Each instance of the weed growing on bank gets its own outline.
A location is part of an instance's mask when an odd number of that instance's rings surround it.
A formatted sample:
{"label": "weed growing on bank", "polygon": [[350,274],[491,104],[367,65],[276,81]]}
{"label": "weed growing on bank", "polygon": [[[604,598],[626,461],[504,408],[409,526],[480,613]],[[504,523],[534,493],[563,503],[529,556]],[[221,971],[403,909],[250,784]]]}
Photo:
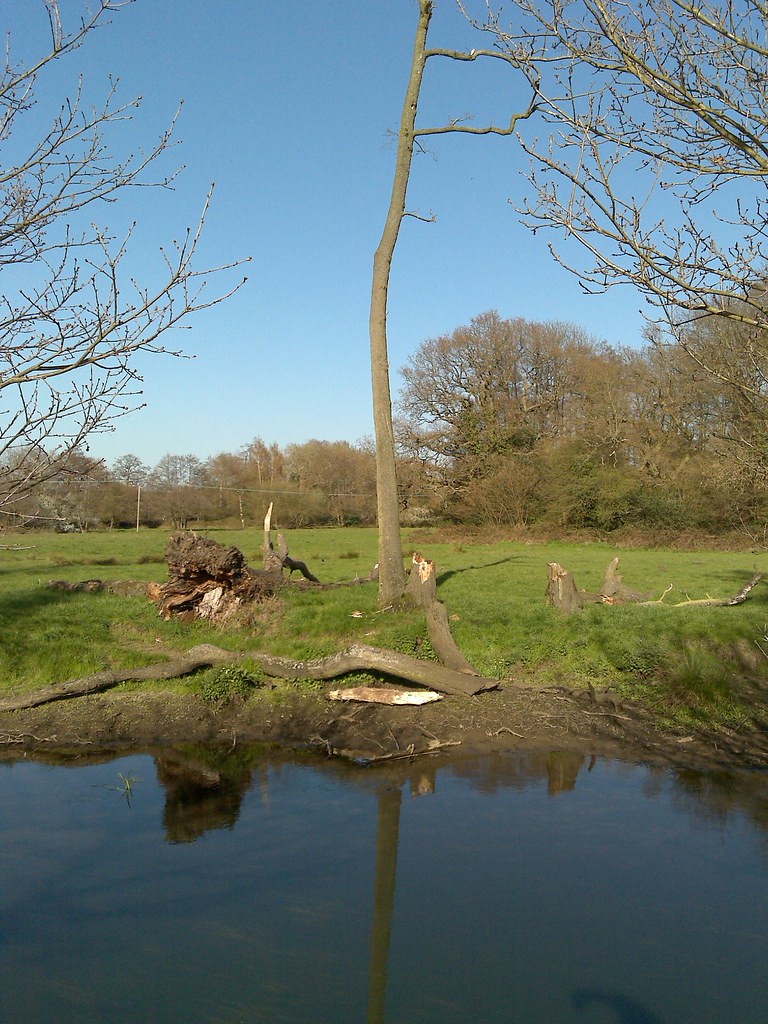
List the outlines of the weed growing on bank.
{"label": "weed growing on bank", "polygon": [[264,678],[257,668],[240,663],[217,666],[194,676],[189,687],[203,702],[216,709],[220,709],[238,700],[246,701],[256,689],[264,685]]}

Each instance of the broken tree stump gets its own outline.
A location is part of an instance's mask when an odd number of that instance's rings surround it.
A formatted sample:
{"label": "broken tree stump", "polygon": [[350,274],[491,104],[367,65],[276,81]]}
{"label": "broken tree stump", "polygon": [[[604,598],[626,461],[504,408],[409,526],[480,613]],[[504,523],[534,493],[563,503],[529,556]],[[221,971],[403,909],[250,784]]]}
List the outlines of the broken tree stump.
{"label": "broken tree stump", "polygon": [[283,564],[283,558],[287,551],[275,551],[271,537],[271,517],[273,509],[273,504],[271,501],[265,515],[263,530],[263,543],[262,547],[263,563],[263,568],[265,572],[281,573]]}
{"label": "broken tree stump", "polygon": [[441,663],[453,671],[476,675],[477,671],[466,659],[456,644],[451,634],[446,607],[437,599],[435,563],[415,552],[412,561],[412,567],[406,588],[406,596],[416,606],[424,609],[431,646]]}
{"label": "broken tree stump", "polygon": [[643,602],[647,595],[626,587],[621,576],[618,572],[619,558],[615,557],[607,566],[600,589],[597,593],[591,593],[577,589],[573,575],[556,562],[547,564],[548,581],[545,596],[548,604],[567,613],[579,610],[586,604],[593,603],[613,604],[636,603]]}
{"label": "broken tree stump", "polygon": [[[580,590],[576,586],[573,575],[556,562],[546,564],[548,577],[545,597],[548,604],[566,613],[577,611],[590,602],[610,605],[632,603],[644,605],[661,605],[672,588],[671,583],[658,600],[649,600],[648,595],[625,586],[618,572],[619,557],[615,557],[607,566],[600,591],[595,594]],[[758,573],[733,596],[719,599],[708,596],[701,599],[690,599],[665,605],[667,607],[678,607],[697,605],[702,607],[733,606],[743,603],[757,584],[764,578],[765,573]]]}
{"label": "broken tree stump", "polygon": [[264,571],[281,574],[283,568],[287,568],[290,576],[294,571],[299,571],[305,579],[311,582],[319,583],[318,579],[312,574],[303,561],[294,559],[289,556],[287,544],[282,533],[277,533],[278,547],[276,551],[271,538],[271,517],[274,503],[270,503],[264,521],[264,536],[262,548]]}
{"label": "broken tree stump", "polygon": [[597,596],[578,591],[574,579],[573,574],[563,569],[559,562],[547,563],[548,580],[545,595],[547,604],[567,613],[573,612],[581,609],[586,601],[595,601]]}
{"label": "broken tree stump", "polygon": [[644,601],[649,595],[632,590],[624,585],[622,576],[618,572],[619,558],[617,555],[609,564],[606,569],[603,582],[597,598],[604,603],[631,603]]}

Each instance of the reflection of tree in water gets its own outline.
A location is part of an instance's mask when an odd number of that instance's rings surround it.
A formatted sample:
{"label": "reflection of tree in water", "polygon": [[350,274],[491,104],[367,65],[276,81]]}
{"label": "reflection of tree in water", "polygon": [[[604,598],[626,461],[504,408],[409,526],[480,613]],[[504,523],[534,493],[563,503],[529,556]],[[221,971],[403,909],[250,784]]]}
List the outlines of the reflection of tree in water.
{"label": "reflection of tree in water", "polygon": [[[458,777],[467,778],[475,789],[490,795],[500,789],[524,789],[539,780],[547,780],[547,791],[550,796],[574,789],[578,775],[588,758],[582,754],[566,750],[536,750],[492,753],[477,759],[457,760],[446,769]],[[597,759],[593,757],[589,760],[588,771],[592,770]]]}
{"label": "reflection of tree in water", "polygon": [[183,750],[176,748],[154,755],[158,782],[165,790],[165,806],[163,818],[167,841],[174,843],[192,842],[211,829],[231,829],[237,821],[243,797],[252,784],[252,758],[245,752],[241,755],[220,752],[209,748],[202,747]]}
{"label": "reflection of tree in water", "polygon": [[375,879],[374,884],[374,908],[369,966],[368,1024],[381,1024],[384,1020],[384,1010],[387,982],[387,969],[392,917],[395,895],[401,796],[401,790],[395,786],[383,786],[378,793],[378,810]]}
{"label": "reflection of tree in water", "polygon": [[568,750],[554,750],[547,755],[546,765],[548,782],[547,789],[548,795],[553,796],[559,793],[574,790],[578,774],[587,759],[582,755]]}
{"label": "reflection of tree in water", "polygon": [[765,834],[768,830],[768,790],[764,774],[756,772],[744,773],[717,772],[703,773],[680,769],[674,772],[674,797],[676,806],[695,818],[716,822],[724,826],[734,813],[743,813]]}

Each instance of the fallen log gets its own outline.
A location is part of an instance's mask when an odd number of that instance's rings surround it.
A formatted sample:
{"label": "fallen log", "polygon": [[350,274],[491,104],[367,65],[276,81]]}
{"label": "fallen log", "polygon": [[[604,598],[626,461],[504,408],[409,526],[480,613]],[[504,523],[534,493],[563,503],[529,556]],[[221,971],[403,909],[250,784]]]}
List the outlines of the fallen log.
{"label": "fallen log", "polygon": [[188,655],[144,667],[118,670],[105,670],[82,677],[46,687],[20,697],[0,699],[0,712],[22,710],[61,700],[75,698],[105,691],[127,681],[143,681],[179,678],[217,663],[241,657],[211,645],[201,645],[190,650]]}
{"label": "fallen log", "polygon": [[433,662],[423,661],[401,653],[363,645],[353,645],[340,653],[323,658],[301,661],[254,652],[231,652],[206,643],[191,649],[186,656],[139,668],[103,671],[46,687],[23,696],[0,700],[0,712],[23,710],[49,703],[105,691],[124,682],[157,680],[178,678],[219,663],[238,661],[246,658],[259,666],[266,675],[293,681],[304,679],[328,680],[353,672],[363,671],[380,672],[447,694],[469,696],[498,688],[499,680],[456,672]]}
{"label": "fallen log", "polygon": [[331,679],[351,672],[368,671],[384,673],[444,693],[463,696],[472,696],[482,692],[498,688],[499,680],[457,671],[432,661],[424,661],[402,653],[361,644],[353,644],[342,652],[322,658],[305,661],[301,661],[253,652],[247,654],[267,675],[290,680],[308,679],[319,680]]}
{"label": "fallen log", "polygon": [[99,579],[89,579],[77,582],[72,582],[61,580],[51,580],[46,584],[47,589],[52,589],[70,592],[83,592],[96,593],[108,589],[108,583]]}

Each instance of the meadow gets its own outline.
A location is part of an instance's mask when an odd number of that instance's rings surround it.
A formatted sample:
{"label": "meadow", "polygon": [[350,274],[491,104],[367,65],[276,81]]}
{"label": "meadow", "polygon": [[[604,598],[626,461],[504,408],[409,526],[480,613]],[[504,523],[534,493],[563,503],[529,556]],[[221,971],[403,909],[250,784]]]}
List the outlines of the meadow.
{"label": "meadow", "polygon": [[[438,566],[438,595],[448,608],[454,636],[462,651],[482,674],[545,686],[608,687],[653,706],[662,719],[720,721],[732,725],[744,717],[746,695],[768,679],[768,582],[758,585],[744,604],[733,607],[673,606],[676,600],[729,597],[768,562],[768,556],[754,553],[657,549],[618,549],[606,544],[546,543],[447,541],[437,531],[404,531],[406,556],[419,549]],[[9,696],[104,669],[149,664],[200,643],[214,643],[229,650],[264,651],[302,659],[331,653],[356,640],[426,657],[432,656],[422,616],[415,612],[378,611],[374,584],[318,592],[286,587],[236,627],[162,621],[146,597],[101,593],[73,593],[47,587],[48,581],[115,580],[162,581],[167,577],[163,554],[169,531],[143,530],[77,534],[41,533],[6,535],[0,555],[0,695]],[[376,560],[376,532],[370,528],[292,530],[287,538],[292,556],[304,560],[323,583],[365,577]],[[555,560],[574,573],[578,587],[597,591],[607,564],[617,554],[626,584],[656,599],[673,583],[662,605],[590,606],[569,617],[545,605],[546,564]],[[239,546],[252,566],[260,566],[261,530],[199,530],[222,544]],[[176,685],[189,688],[195,681],[183,680]]]}

